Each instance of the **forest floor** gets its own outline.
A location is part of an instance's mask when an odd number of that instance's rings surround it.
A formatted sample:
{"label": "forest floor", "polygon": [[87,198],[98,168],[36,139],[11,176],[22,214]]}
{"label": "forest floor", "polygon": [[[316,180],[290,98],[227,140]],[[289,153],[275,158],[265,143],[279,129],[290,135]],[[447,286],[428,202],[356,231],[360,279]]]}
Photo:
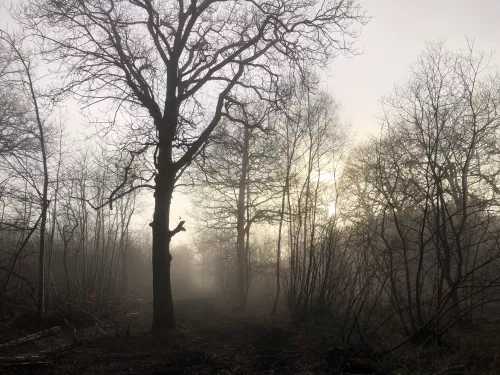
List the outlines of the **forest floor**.
{"label": "forest floor", "polygon": [[177,301],[178,328],[164,334],[150,334],[151,318],[151,302],[143,300],[121,304],[113,303],[98,311],[87,312],[82,310],[55,314],[45,322],[45,327],[35,327],[33,316],[27,313],[0,316],[0,343],[10,343],[14,340],[56,325],[61,326],[61,330],[47,337],[9,348],[0,347],[0,373],[5,374],[374,374],[444,374],[448,375],[483,374],[500,374],[500,328],[497,323],[493,325],[468,327],[468,331],[450,333],[449,345],[437,347],[405,347],[397,352],[381,358],[351,358],[344,360],[337,355],[339,346],[334,334],[324,327],[294,327],[285,316],[272,317],[247,313],[236,314],[214,309],[205,301]]}

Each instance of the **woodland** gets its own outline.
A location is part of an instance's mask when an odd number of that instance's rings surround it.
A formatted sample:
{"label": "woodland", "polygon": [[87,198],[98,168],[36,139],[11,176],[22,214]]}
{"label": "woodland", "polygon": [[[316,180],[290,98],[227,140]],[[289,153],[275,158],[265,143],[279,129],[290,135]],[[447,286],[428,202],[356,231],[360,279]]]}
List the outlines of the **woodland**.
{"label": "woodland", "polygon": [[380,101],[380,132],[356,142],[341,112],[342,93],[328,91],[321,80],[333,60],[362,54],[356,41],[370,18],[357,0],[22,0],[0,10],[12,20],[0,33],[0,372],[20,374],[500,374],[500,121],[500,75],[488,56],[466,38],[461,49],[449,48],[445,42],[429,41],[413,62],[405,79]]}

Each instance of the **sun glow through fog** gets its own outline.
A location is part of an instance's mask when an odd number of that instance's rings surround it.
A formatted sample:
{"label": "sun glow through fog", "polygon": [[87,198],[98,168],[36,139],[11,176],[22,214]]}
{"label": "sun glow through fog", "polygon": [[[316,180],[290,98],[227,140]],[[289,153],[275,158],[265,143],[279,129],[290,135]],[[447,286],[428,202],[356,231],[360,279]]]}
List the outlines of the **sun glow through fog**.
{"label": "sun glow through fog", "polygon": [[335,204],[334,202],[330,202],[328,206],[328,216],[331,217],[335,214],[336,210]]}

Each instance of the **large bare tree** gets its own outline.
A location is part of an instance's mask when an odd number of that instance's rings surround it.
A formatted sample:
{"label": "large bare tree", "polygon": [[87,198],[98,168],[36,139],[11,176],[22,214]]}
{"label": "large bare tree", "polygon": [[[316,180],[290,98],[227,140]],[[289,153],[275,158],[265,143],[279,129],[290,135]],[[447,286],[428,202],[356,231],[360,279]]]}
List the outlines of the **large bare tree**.
{"label": "large bare tree", "polygon": [[153,223],[153,332],[175,326],[170,281],[170,241],[175,234],[184,229],[183,222],[171,230],[169,220],[172,195],[176,182],[207,140],[210,134],[225,115],[226,102],[231,95],[249,90],[263,99],[274,99],[280,78],[291,70],[326,63],[340,51],[350,51],[360,25],[366,20],[355,0],[307,0],[299,2],[292,0],[269,1],[255,0],[218,1],[214,0],[80,0],[29,0],[23,23],[42,37],[48,56],[65,69],[64,92],[75,94],[88,105],[112,99],[115,106],[133,117],[144,137],[138,136],[132,155],[153,148],[155,168],[154,186],[155,208]]}

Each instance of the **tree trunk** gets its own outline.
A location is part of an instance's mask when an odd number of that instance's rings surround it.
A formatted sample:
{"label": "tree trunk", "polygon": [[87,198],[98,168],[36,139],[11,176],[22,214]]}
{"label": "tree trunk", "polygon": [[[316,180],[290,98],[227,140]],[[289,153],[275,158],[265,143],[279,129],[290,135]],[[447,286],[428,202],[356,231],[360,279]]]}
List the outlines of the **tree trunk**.
{"label": "tree trunk", "polygon": [[41,215],[37,221],[34,225],[30,230],[27,236],[23,241],[19,248],[14,255],[12,260],[9,265],[8,271],[4,279],[0,295],[2,298],[6,291],[7,291],[8,285],[13,274],[18,260],[21,255],[23,250],[26,246],[28,244],[29,240],[38,227],[38,225],[42,217]]}
{"label": "tree trunk", "polygon": [[71,301],[71,293],[70,284],[69,271],[67,261],[67,257],[68,247],[66,243],[64,243],[63,262],[66,286],[66,297],[67,301]]}
{"label": "tree trunk", "polygon": [[[128,273],[127,260],[129,237],[129,226],[133,213],[135,209],[135,195],[134,200],[133,207],[128,217],[127,222],[124,229],[122,245],[121,252],[122,259],[121,286],[120,297],[126,299],[128,295]],[[127,202],[128,205],[128,199]]]}
{"label": "tree trunk", "polygon": [[246,183],[249,160],[249,139],[250,137],[249,130],[246,126],[244,129],[244,142],[242,152],[242,160],[238,194],[237,211],[237,238],[238,272],[239,298],[240,308],[244,309],[246,304],[246,290],[248,282],[247,278],[248,258],[246,253],[245,238],[245,220],[246,204],[245,200],[247,183]]}
{"label": "tree trunk", "polygon": [[[42,146],[43,161],[44,165],[44,183],[42,201],[42,209],[40,230],[39,253],[39,272],[38,276],[39,280],[38,301],[38,319],[41,320],[43,319],[44,308],[45,288],[45,263],[44,265],[45,257],[45,234],[47,217],[48,205],[49,203],[47,199],[48,183],[48,176],[46,159],[44,146]],[[43,145],[44,141],[42,136],[41,140],[41,144]]]}
{"label": "tree trunk", "polygon": [[[56,185],[54,193],[54,201],[52,215],[52,220],[49,239],[49,255],[48,260],[47,285],[49,281],[49,280],[53,282],[52,268],[53,258],[54,243],[56,222],[57,206],[57,198],[59,187],[59,172],[61,163],[61,159],[58,165],[57,174]],[[48,292],[48,286],[47,286],[47,290],[44,308],[47,312],[49,305],[50,294]]]}
{"label": "tree trunk", "polygon": [[[45,287],[45,236],[47,217],[47,213],[49,204],[48,197],[48,186],[49,182],[47,157],[44,133],[44,127],[40,115],[37,98],[34,90],[34,86],[28,66],[25,64],[29,84],[30,91],[34,105],[39,134],[39,138],[43,170],[43,181],[42,204],[41,219],[40,230],[39,253],[39,272],[38,276],[39,280],[38,301],[38,318],[41,322],[43,318],[44,309]],[[25,63],[23,59],[23,65]]]}
{"label": "tree trunk", "polygon": [[128,295],[128,274],[127,259],[128,237],[128,232],[127,230],[126,237],[126,238],[124,246],[121,251],[122,261],[121,283],[120,290],[120,298],[126,299]]}
{"label": "tree trunk", "polygon": [[284,218],[285,200],[288,189],[289,172],[290,170],[289,166],[287,166],[287,173],[284,190],[283,191],[281,206],[278,235],[277,252],[276,275],[276,292],[271,313],[272,316],[276,315],[277,307],[278,302],[280,293],[280,269],[281,251],[282,231],[282,227]]}
{"label": "tree trunk", "polygon": [[153,235],[152,263],[153,271],[153,319],[152,332],[158,332],[167,329],[172,329],[175,325],[175,320],[172,297],[170,277],[170,266],[171,262],[170,245],[172,234],[169,229],[169,218],[172,195],[175,181],[175,171],[161,165],[164,151],[160,147],[158,163],[158,173],[155,179],[156,184],[155,189],[155,206],[154,217],[152,225]]}

